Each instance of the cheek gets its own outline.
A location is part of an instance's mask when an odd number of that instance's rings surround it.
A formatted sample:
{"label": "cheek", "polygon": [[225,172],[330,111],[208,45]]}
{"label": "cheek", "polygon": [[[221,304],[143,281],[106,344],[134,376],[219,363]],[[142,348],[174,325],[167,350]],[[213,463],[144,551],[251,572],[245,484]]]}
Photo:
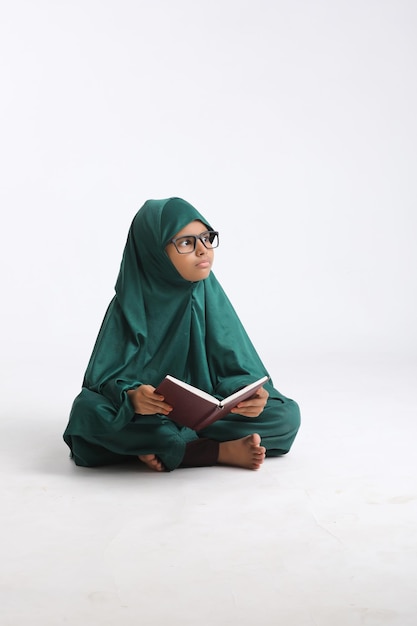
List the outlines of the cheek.
{"label": "cheek", "polygon": [[175,268],[179,271],[180,271],[182,258],[181,257],[176,251],[174,247],[175,246],[168,246],[165,250],[166,253],[170,261]]}
{"label": "cheek", "polygon": [[183,273],[187,271],[188,264],[187,263],[187,258],[183,256],[183,258],[181,255],[177,255],[177,258],[174,260],[172,260],[174,265],[179,273],[182,275]]}
{"label": "cheek", "polygon": [[172,264],[180,275],[186,280],[190,280],[190,259],[185,255],[179,255],[177,252],[174,257],[173,253],[168,255]]}

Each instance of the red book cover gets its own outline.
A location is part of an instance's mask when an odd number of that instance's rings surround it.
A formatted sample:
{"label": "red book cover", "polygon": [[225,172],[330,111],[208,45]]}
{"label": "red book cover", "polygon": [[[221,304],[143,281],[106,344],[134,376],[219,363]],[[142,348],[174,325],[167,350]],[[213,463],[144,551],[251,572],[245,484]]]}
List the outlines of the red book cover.
{"label": "red book cover", "polygon": [[267,375],[232,394],[223,400],[218,399],[203,391],[171,376],[167,375],[157,388],[156,392],[164,396],[165,401],[173,407],[168,417],[177,423],[197,431],[202,429],[226,415],[240,402],[249,398],[256,394],[257,390],[269,379]]}

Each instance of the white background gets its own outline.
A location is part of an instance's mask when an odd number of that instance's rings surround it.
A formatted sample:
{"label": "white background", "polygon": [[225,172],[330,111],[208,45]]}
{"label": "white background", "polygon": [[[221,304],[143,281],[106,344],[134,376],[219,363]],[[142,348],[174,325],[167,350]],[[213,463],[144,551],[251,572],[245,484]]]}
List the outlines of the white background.
{"label": "white background", "polygon": [[[252,626],[260,621],[267,626],[416,626],[417,600],[416,326],[417,4],[414,0],[256,0],[148,0],[0,0],[0,204],[1,208],[0,449],[2,555],[0,573],[0,622],[6,626],[115,625]],[[93,469],[74,466],[61,436],[114,286],[129,225],[145,199],[180,195],[195,205],[222,233],[214,267],[278,387],[301,404],[302,426],[289,456],[266,460],[259,472],[221,466],[156,474],[140,465]]]}
{"label": "white background", "polygon": [[111,298],[130,221],[146,199],[178,195],[192,202],[222,233],[214,268],[278,385],[288,359],[311,354],[313,360],[329,354],[415,355],[416,343],[416,288],[417,4],[412,1],[215,1],[26,1],[2,2],[0,26],[1,74],[1,263],[3,299],[1,328],[2,395],[16,405],[16,388],[23,386],[41,402],[45,391],[58,389],[56,410],[65,410],[79,387],[104,311]]}

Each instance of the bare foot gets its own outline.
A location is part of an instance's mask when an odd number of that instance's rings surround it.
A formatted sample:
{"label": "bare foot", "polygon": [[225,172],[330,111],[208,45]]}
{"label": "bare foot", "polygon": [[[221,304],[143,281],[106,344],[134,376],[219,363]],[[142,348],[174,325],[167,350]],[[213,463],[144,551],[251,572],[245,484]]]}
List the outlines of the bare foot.
{"label": "bare foot", "polygon": [[161,472],[165,469],[162,463],[155,454],[146,454],[144,455],[140,455],[137,457],[151,469],[155,471]]}
{"label": "bare foot", "polygon": [[230,441],[220,443],[219,450],[218,463],[223,464],[236,466],[254,470],[259,469],[265,458],[266,449],[260,445],[261,441],[259,434],[252,434],[241,439]]}

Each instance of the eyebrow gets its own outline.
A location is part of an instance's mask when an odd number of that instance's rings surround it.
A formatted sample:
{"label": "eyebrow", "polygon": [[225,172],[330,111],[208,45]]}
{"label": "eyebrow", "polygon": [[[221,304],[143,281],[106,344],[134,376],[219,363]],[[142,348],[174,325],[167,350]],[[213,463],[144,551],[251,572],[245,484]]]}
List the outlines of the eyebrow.
{"label": "eyebrow", "polygon": [[197,236],[207,233],[211,232],[215,232],[206,229],[206,230],[199,232],[201,233],[195,234],[191,234],[177,235],[177,236],[173,238],[176,239],[184,237]]}

